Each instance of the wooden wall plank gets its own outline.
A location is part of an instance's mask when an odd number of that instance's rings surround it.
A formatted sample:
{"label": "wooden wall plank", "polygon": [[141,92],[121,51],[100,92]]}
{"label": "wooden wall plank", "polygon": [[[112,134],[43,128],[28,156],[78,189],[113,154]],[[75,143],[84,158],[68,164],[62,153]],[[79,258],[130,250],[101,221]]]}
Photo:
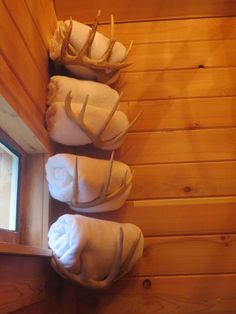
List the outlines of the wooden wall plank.
{"label": "wooden wall plank", "polygon": [[42,41],[40,39],[40,35],[38,30],[35,25],[34,21],[27,8],[24,1],[6,0],[8,1],[3,1],[8,10],[8,11],[12,18],[24,41],[27,46],[30,53],[31,57],[34,61],[34,62],[42,76],[42,78],[46,85],[48,78],[48,52]]}
{"label": "wooden wall plank", "polygon": [[145,277],[124,279],[119,282],[110,289],[106,291],[102,292],[87,291],[87,296],[77,294],[77,311],[83,313],[88,313],[93,314],[97,313],[108,314],[112,313],[135,314],[144,314],[149,313],[168,314],[170,313],[183,314],[197,313],[202,314],[234,314],[236,310],[235,290],[236,288],[236,275],[231,275],[221,276],[214,275],[210,276],[187,276],[165,277],[149,277],[151,285],[149,289],[143,288]]}
{"label": "wooden wall plank", "polygon": [[136,0],[135,4],[131,5],[129,1],[125,0],[122,0],[118,3],[105,0],[99,0],[96,2],[92,2],[88,7],[86,0],[81,0],[79,3],[75,0],[71,0],[66,2],[62,0],[54,0],[56,11],[59,19],[63,19],[68,18],[71,14],[76,19],[78,19],[84,22],[92,22],[99,7],[103,13],[101,19],[103,21],[108,22],[111,14],[115,15],[117,21],[128,22],[126,21],[149,20],[155,20],[162,19],[210,16],[233,16],[236,12],[235,2],[231,0],[219,0],[215,1],[211,0],[206,1],[202,0],[197,1],[191,0],[184,1],[182,0],[175,0],[175,2],[168,0],[164,3],[160,0],[147,0],[145,3],[140,0]]}
{"label": "wooden wall plank", "polygon": [[143,257],[137,262],[129,275],[136,276],[170,275],[173,274],[203,274],[226,273],[235,273],[236,269],[236,252],[235,248],[236,236],[234,235],[218,235],[216,236],[209,236],[161,237],[145,238],[145,245]]}
{"label": "wooden wall plank", "polygon": [[235,56],[236,52],[236,40],[217,40],[215,41],[191,41],[185,42],[151,43],[133,45],[127,61],[133,64],[123,70],[125,72],[146,71],[174,69],[195,68],[201,67],[236,66]]}
{"label": "wooden wall plank", "polygon": [[[135,44],[140,43],[149,43],[147,44],[162,42],[173,42],[188,41],[205,40],[236,39],[236,27],[235,29],[236,20],[235,16],[230,18],[213,18],[193,19],[189,19],[147,22],[125,23],[116,24],[115,29],[116,39],[127,45],[133,40]],[[98,30],[109,37],[110,35],[110,25],[108,24],[98,26]]]}
{"label": "wooden wall plank", "polygon": [[147,132],[129,133],[119,151],[118,155],[120,160],[130,165],[137,164],[163,163],[176,162],[206,161],[235,160],[236,156],[236,128],[229,128],[227,129],[199,130],[176,131],[154,132]]}
{"label": "wooden wall plank", "polygon": [[[120,210],[110,212],[95,214],[84,214],[86,216],[125,223],[129,222],[135,224],[140,227],[145,236],[182,235],[199,234],[234,233],[236,230],[236,220],[231,218],[235,215],[236,201],[235,197],[219,197],[217,198],[198,198],[182,199],[160,200],[128,201],[125,204]],[[66,212],[72,214],[76,213],[60,202],[53,201],[54,215],[53,219],[54,221]]]}
{"label": "wooden wall plank", "polygon": [[55,29],[57,20],[53,4],[53,0],[40,0],[34,1],[28,0],[24,0],[28,9],[34,20],[39,32],[42,39],[47,50],[49,46],[50,40]]}
{"label": "wooden wall plank", "polygon": [[22,307],[37,302],[41,301],[45,296],[45,289],[47,272],[49,268],[49,260],[45,258],[31,257],[27,257],[0,255],[0,275],[1,279],[0,286],[0,292],[1,296],[0,301],[0,313],[5,314]]}
{"label": "wooden wall plank", "polygon": [[209,128],[232,127],[236,125],[236,97],[224,97],[220,98],[182,99],[156,100],[144,101],[122,102],[119,109],[126,113],[131,122],[140,111],[142,114],[131,129],[131,131],[145,131],[187,129]]}
{"label": "wooden wall plank", "polygon": [[1,17],[0,19],[1,23],[0,26],[2,30],[1,35],[1,48],[2,54],[4,58],[19,81],[26,92],[32,100],[40,115],[44,114],[46,106],[46,88],[45,84],[39,84],[39,78],[41,75],[38,69],[33,61],[28,49],[23,40],[18,30],[12,20],[2,1],[1,1],[0,6]]}
{"label": "wooden wall plank", "polygon": [[122,97],[123,101],[138,100],[169,99],[178,98],[212,97],[221,96],[236,96],[236,68],[212,68],[210,69],[182,70],[178,71],[159,71],[123,73],[116,87],[119,89],[124,89],[124,93]]}
{"label": "wooden wall plank", "polygon": [[212,196],[229,196],[236,195],[236,162],[207,162],[205,163],[197,163],[152,165],[138,166],[131,167],[135,170],[133,181],[133,185],[129,199],[132,200],[146,199],[165,198],[197,197]]}

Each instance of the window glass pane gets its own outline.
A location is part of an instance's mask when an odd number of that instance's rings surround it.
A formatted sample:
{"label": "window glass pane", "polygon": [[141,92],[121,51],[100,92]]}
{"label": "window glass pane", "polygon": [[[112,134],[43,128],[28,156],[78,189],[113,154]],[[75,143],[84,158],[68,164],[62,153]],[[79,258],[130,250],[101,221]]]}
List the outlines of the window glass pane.
{"label": "window glass pane", "polygon": [[19,166],[19,157],[12,151],[1,142],[0,143],[0,228],[16,231],[17,213],[18,184]]}

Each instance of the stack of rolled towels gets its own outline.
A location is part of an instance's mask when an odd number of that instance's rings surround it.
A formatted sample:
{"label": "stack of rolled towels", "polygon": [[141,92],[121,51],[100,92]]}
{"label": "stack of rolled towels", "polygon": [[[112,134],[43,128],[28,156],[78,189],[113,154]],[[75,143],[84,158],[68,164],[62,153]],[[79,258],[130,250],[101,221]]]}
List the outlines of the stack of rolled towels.
{"label": "stack of rolled towels", "polygon": [[[118,110],[120,96],[117,91],[101,82],[110,83],[117,79],[121,68],[125,66],[124,60],[127,54],[123,45],[97,32],[97,20],[92,28],[73,20],[59,23],[51,42],[50,57],[55,61],[66,67],[75,78],[58,75],[51,77],[48,87],[46,122],[49,135],[53,141],[64,145],[77,146],[89,144],[104,150],[113,150],[119,148],[126,134],[136,119],[130,123],[124,113]],[[49,231],[49,247],[53,250],[52,266],[61,276],[82,286],[97,289],[108,287],[129,271],[137,260],[142,256],[144,240],[141,230],[135,225],[128,223],[120,223],[90,218],[80,215],[71,215],[67,214],[60,217],[51,227]],[[128,197],[132,187],[132,172],[128,165],[115,160],[113,151],[110,160],[101,160],[83,156],[68,154],[57,154],[49,158],[46,164],[46,175],[50,194],[56,200],[67,203],[72,210],[83,213],[96,213],[116,210],[122,207]],[[112,18],[111,28],[114,27]]]}

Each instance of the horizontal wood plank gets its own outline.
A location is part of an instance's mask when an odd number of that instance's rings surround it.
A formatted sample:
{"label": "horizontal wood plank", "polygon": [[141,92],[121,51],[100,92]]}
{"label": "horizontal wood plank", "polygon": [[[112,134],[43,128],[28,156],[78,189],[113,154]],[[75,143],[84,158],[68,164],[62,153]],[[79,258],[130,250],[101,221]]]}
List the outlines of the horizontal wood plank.
{"label": "horizontal wood plank", "polygon": [[203,197],[208,196],[229,196],[236,195],[236,162],[208,162],[204,163],[172,164],[133,166],[134,171],[133,185],[129,199],[132,200],[146,199],[167,198]]}
{"label": "horizontal wood plank", "polygon": [[206,67],[215,67],[222,66],[220,67],[235,66],[236,64],[235,58],[236,50],[236,40],[218,40],[214,41],[189,41],[180,42],[156,43],[138,44],[133,46],[126,62],[131,62],[131,65],[123,70],[124,72],[143,71],[163,70],[191,68]]}
{"label": "horizontal wood plank", "polygon": [[154,132],[147,132],[129,133],[126,138],[117,155],[120,160],[130,165],[137,164],[162,163],[178,162],[205,161],[236,160],[236,128],[229,128],[227,129],[199,130],[176,131]]}
{"label": "horizontal wood plank", "polygon": [[[231,218],[235,215],[236,201],[235,197],[220,197],[216,198],[198,198],[182,199],[160,200],[128,201],[125,204],[120,210],[110,212],[95,214],[86,214],[86,216],[125,223],[129,222],[135,224],[140,227],[145,236],[170,235],[206,234],[227,233],[234,233],[236,230],[236,220]],[[60,217],[65,211],[65,205],[59,202],[54,202],[55,213],[57,216],[55,219]],[[72,213],[72,210],[67,209],[66,211]]]}
{"label": "horizontal wood plank", "polygon": [[136,276],[166,275],[177,274],[191,274],[236,273],[236,234],[232,235],[202,236],[187,236],[183,237],[179,236],[173,237],[161,237],[145,238],[145,245],[143,257],[137,262],[129,275]]}
{"label": "horizontal wood plank", "polygon": [[122,102],[120,106],[120,110],[126,113],[130,121],[134,119],[138,113],[142,112],[141,116],[136,122],[131,129],[131,131],[147,131],[164,130],[187,129],[209,128],[232,127],[236,125],[236,97],[221,97],[223,98],[180,99],[142,101]]}
{"label": "horizontal wood plank", "polygon": [[126,21],[150,20],[193,17],[212,16],[230,16],[235,15],[236,9],[233,0],[216,0],[218,1],[209,0],[206,2],[203,0],[198,0],[198,2],[191,0],[184,1],[182,0],[174,0],[176,1],[167,0],[163,6],[162,0],[147,0],[145,3],[140,0],[136,0],[135,4],[131,5],[129,1],[125,0],[121,0],[118,2],[110,2],[106,0],[99,0],[96,2],[92,2],[88,7],[86,0],[81,0],[79,3],[75,0],[71,0],[66,2],[62,0],[55,0],[55,7],[59,19],[63,19],[67,18],[72,14],[74,18],[84,22],[90,22],[94,20],[94,17],[99,7],[102,11],[101,21],[105,22],[109,22],[110,18],[110,14],[114,14],[117,21],[128,22]]}
{"label": "horizontal wood plank", "polygon": [[[115,25],[115,30],[116,38],[123,43],[128,44],[133,40],[135,44],[140,43],[148,43],[148,44],[160,42],[171,42],[188,41],[203,40],[236,39],[236,20],[235,16],[230,18],[214,18],[192,19],[171,20],[165,21],[160,21],[129,23],[121,23]],[[109,37],[110,35],[110,24],[100,25],[98,30]],[[115,20],[116,22],[116,15]]]}
{"label": "horizontal wood plank", "polygon": [[178,71],[162,71],[140,72],[133,72],[123,73],[119,82],[116,86],[116,88],[125,90],[122,99],[123,101],[139,100],[168,99],[183,98],[210,97],[236,96],[236,68],[212,68],[210,69],[182,70]]}
{"label": "horizontal wood plank", "polygon": [[[77,311],[83,313],[99,313],[108,314],[112,313],[116,314],[120,313],[127,314],[147,314],[151,313],[166,314],[193,314],[197,313],[202,314],[234,314],[236,310],[236,301],[235,297],[236,283],[236,275],[213,275],[211,276],[190,276],[135,278],[124,279],[115,284],[111,289],[103,292],[99,292],[87,291],[86,295],[77,296]],[[151,288],[145,289],[144,285]],[[147,278],[149,281],[144,283]]]}

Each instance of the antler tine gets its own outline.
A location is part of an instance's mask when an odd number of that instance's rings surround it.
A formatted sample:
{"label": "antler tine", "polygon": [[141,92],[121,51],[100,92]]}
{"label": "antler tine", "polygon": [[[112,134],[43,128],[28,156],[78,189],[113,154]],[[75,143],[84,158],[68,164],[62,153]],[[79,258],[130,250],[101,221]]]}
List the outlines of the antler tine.
{"label": "antler tine", "polygon": [[119,141],[127,134],[130,129],[135,123],[140,116],[143,112],[141,111],[129,124],[127,128],[119,134],[110,139],[103,143],[103,147],[108,146],[110,146],[112,143],[113,145]]}
{"label": "antler tine", "polygon": [[103,63],[101,62],[107,61],[110,57],[111,54],[116,41],[114,37],[114,18],[112,14],[111,17],[111,33],[109,42],[108,46],[106,50],[100,59],[96,60],[96,62]]}
{"label": "antler tine", "polygon": [[89,95],[86,95],[84,103],[79,115],[79,120],[83,121],[84,119],[84,117],[86,109],[88,103]]}
{"label": "antler tine", "polygon": [[97,17],[96,15],[95,21],[92,27],[91,28],[88,38],[85,43],[83,47],[79,52],[78,57],[79,58],[83,57],[87,52],[89,56],[90,54],[90,52],[91,46],[93,42],[94,38],[96,34],[97,28],[99,23],[98,19],[101,13],[101,10],[98,10]]}
{"label": "antler tine", "polygon": [[127,272],[131,261],[135,253],[138,246],[139,242],[141,238],[141,232],[140,232],[138,237],[132,245],[130,249],[129,253],[123,263],[120,268],[120,272],[118,277],[116,277],[115,281],[116,281],[121,277]]}
{"label": "antler tine", "polygon": [[86,109],[86,108],[88,101],[89,96],[87,95],[85,99],[84,103],[79,116],[76,116],[71,107],[71,99],[72,101],[71,90],[67,95],[65,99],[65,110],[67,117],[75,123],[88,137],[91,141],[91,142],[95,143],[96,141],[96,137],[89,129],[84,123],[83,118],[84,120],[84,116]]}
{"label": "antler tine", "polygon": [[[67,29],[64,30],[64,34],[61,27],[60,28],[60,34],[63,40],[62,41],[61,51],[60,56],[60,61],[64,62],[62,63],[67,63],[71,61],[72,60],[68,60],[69,57],[73,58],[73,56],[68,55],[67,49],[70,44],[70,40],[72,29],[72,19],[70,19],[70,21],[69,26],[66,26]],[[66,25],[64,22],[64,26]],[[75,51],[74,52],[75,54]]]}
{"label": "antler tine", "polygon": [[76,204],[77,203],[78,195],[78,170],[77,159],[77,155],[75,158],[74,175],[73,180],[72,193],[71,202],[72,206]]}
{"label": "antler tine", "polygon": [[103,201],[104,201],[105,198],[109,187],[112,173],[112,169],[113,165],[114,155],[115,151],[113,149],[111,156],[108,167],[108,170],[105,176],[103,187],[100,195],[100,200]]}
{"label": "antler tine", "polygon": [[99,139],[99,138],[102,134],[108,125],[113,116],[117,109],[119,105],[120,100],[122,96],[122,94],[121,92],[113,108],[107,117],[105,121],[100,129],[97,133],[96,137]]}
{"label": "antler tine", "polygon": [[126,51],[126,53],[124,59],[125,61],[128,56],[130,52],[133,45],[133,41],[131,41]]}

